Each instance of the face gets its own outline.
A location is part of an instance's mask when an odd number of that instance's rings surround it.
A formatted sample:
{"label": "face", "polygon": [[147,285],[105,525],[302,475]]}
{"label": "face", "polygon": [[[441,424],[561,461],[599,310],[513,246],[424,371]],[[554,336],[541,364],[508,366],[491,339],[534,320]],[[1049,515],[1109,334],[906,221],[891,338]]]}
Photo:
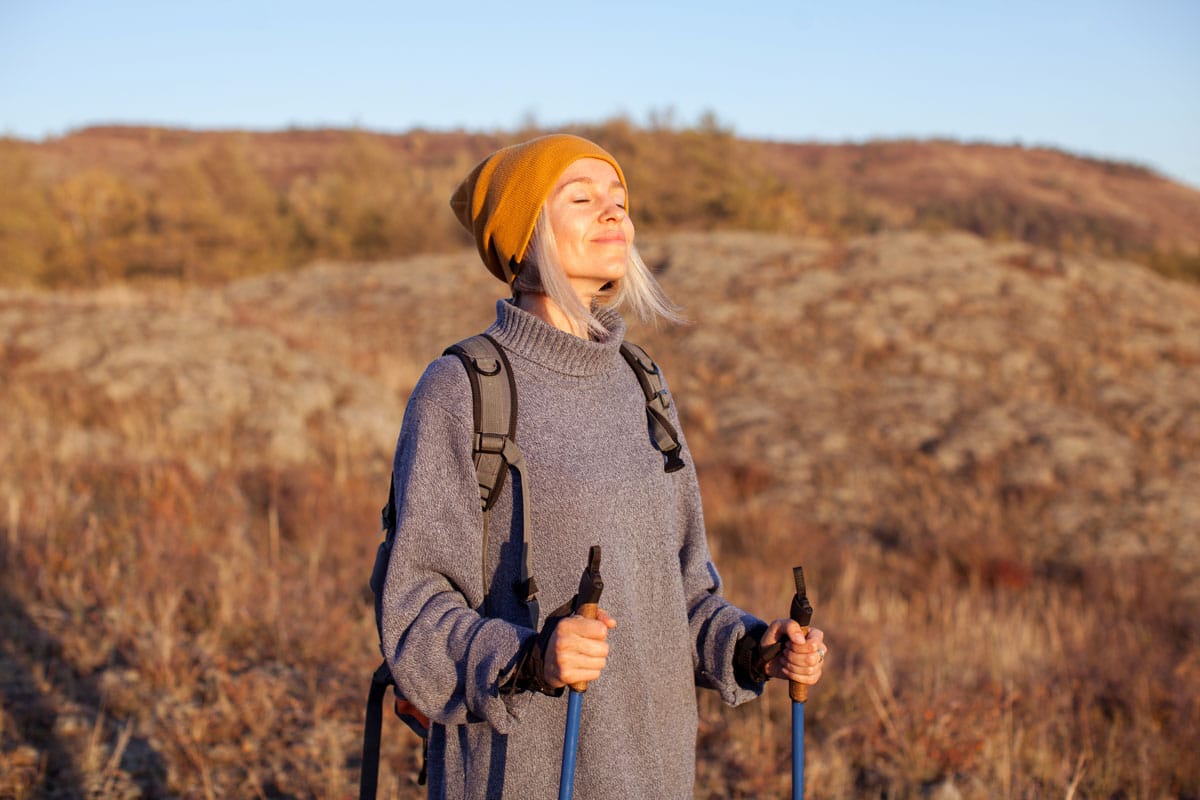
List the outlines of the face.
{"label": "face", "polygon": [[585,302],[596,295],[605,284],[621,278],[625,275],[628,253],[634,237],[634,227],[626,213],[626,193],[614,168],[604,160],[585,158],[573,162],[561,176],[546,202],[547,217],[557,244],[558,256],[569,282]]}

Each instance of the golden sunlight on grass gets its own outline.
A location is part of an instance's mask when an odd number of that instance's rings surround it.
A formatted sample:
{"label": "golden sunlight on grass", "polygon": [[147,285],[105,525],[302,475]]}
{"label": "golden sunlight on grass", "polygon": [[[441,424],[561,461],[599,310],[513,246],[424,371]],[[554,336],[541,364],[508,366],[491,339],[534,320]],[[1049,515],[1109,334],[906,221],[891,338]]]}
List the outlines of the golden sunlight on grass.
{"label": "golden sunlight on grass", "polygon": [[[994,244],[964,234],[892,233],[839,241],[740,232],[646,237],[644,253],[693,322],[684,328],[632,332],[665,365],[699,471],[713,549],[732,600],[763,617],[786,614],[792,565],[802,563],[831,652],[826,677],[807,703],[810,798],[1196,797],[1200,792],[1200,514],[1194,489],[1200,477],[1200,291],[1129,263],[1051,254],[1020,243]],[[364,696],[378,657],[367,580],[402,404],[423,366],[447,344],[487,325],[496,288],[469,252],[366,265],[330,264],[213,287],[0,292],[0,452],[0,797],[351,797],[356,789]],[[761,702],[730,710],[703,694],[696,794],[703,798],[787,796],[790,706],[784,686],[771,686]],[[381,797],[418,798],[419,742],[392,718],[386,721]]]}

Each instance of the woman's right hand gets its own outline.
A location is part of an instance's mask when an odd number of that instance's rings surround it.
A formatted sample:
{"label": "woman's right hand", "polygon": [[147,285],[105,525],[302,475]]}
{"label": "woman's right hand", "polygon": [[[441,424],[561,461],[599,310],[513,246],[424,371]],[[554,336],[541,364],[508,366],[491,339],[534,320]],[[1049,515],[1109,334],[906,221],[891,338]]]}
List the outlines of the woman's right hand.
{"label": "woman's right hand", "polygon": [[596,620],[574,615],[561,619],[557,624],[548,642],[544,655],[544,679],[551,688],[557,688],[570,684],[585,683],[597,679],[605,666],[608,652],[607,633],[618,624],[605,610],[599,608]]}

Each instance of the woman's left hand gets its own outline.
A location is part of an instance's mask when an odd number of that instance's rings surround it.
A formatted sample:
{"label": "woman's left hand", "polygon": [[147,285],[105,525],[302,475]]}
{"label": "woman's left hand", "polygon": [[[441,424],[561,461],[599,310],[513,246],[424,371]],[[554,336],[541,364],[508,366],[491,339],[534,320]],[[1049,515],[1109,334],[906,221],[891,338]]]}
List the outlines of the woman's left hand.
{"label": "woman's left hand", "polygon": [[764,649],[781,641],[785,642],[782,651],[767,663],[765,670],[770,677],[789,680],[813,686],[821,679],[823,664],[828,650],[824,643],[824,634],[820,629],[810,628],[806,638],[799,623],[789,618],[773,620],[760,640],[760,646]]}

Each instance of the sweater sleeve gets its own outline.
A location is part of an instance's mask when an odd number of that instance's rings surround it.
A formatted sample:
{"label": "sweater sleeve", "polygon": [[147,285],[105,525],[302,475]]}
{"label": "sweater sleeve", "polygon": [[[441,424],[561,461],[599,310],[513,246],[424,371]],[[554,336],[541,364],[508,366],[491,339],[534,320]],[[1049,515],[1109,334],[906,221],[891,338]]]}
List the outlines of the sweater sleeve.
{"label": "sweater sleeve", "polygon": [[522,647],[536,632],[503,620],[483,617],[476,610],[483,604],[482,521],[471,443],[473,425],[470,387],[463,367],[452,357],[439,359],[429,366],[409,400],[396,449],[394,468],[397,526],[384,589],[382,620],[384,650],[399,691],[434,721],[448,725],[485,720],[500,733],[510,732],[523,705],[520,696],[508,697],[497,689],[516,666]]}
{"label": "sweater sleeve", "polygon": [[679,525],[679,558],[688,610],[689,627],[693,645],[693,662],[697,686],[717,690],[724,703],[738,705],[758,697],[762,692],[764,684],[739,681],[734,664],[735,649],[739,640],[747,634],[760,633],[765,626],[761,620],[731,604],[723,595],[723,583],[710,555],[703,517],[699,486],[694,462],[678,420],[676,409],[672,403],[671,413],[682,444],[685,467],[672,475],[675,482],[676,517]]}

